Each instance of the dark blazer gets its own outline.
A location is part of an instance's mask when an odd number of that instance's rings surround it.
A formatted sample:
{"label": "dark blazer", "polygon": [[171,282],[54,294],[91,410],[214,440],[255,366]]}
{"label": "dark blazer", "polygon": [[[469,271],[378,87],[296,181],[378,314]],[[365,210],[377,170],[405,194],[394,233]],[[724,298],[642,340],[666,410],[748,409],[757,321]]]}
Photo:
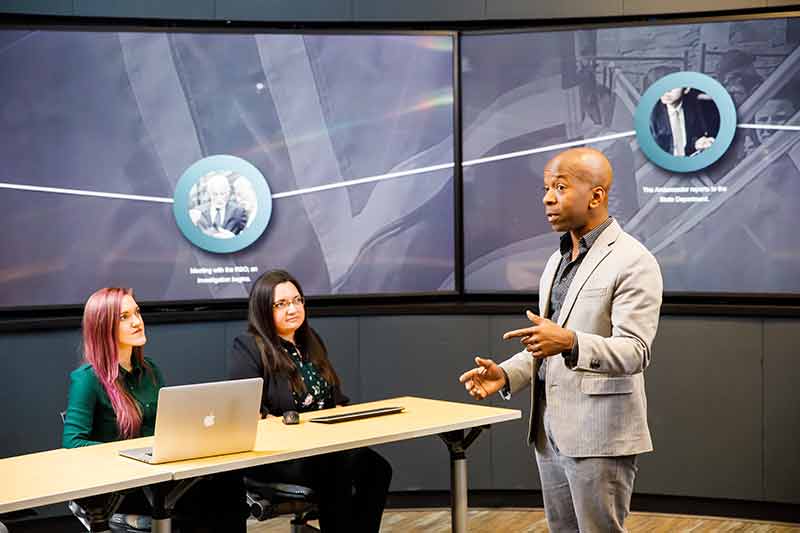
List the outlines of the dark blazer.
{"label": "dark blazer", "polygon": [[[270,374],[268,369],[265,369],[260,352],[253,336],[249,332],[236,337],[228,359],[228,379],[240,379],[258,377],[264,378],[261,408],[262,417],[271,414],[280,417],[285,411],[296,410],[292,393],[291,384],[287,378]],[[340,387],[334,385],[333,396],[335,405],[325,405],[326,408],[349,403],[349,398],[342,394]],[[312,334],[317,335],[313,330]]]}
{"label": "dark blazer", "polygon": [[[246,227],[247,219],[247,214],[245,210],[236,203],[229,201],[226,206],[225,215],[225,219],[221,227],[237,235]],[[203,229],[207,229],[213,226],[212,215],[212,209],[209,203],[201,208],[201,216],[198,222],[198,226]]]}
{"label": "dark blazer", "polygon": [[[695,142],[703,136],[716,137],[718,132],[720,119],[718,109],[712,100],[698,98],[702,93],[693,89],[683,96],[682,101],[686,133],[686,144],[684,148],[684,155],[689,156],[695,153]],[[668,153],[673,154],[673,138],[666,104],[658,102],[655,106],[651,115],[650,126],[651,133],[659,146]]]}

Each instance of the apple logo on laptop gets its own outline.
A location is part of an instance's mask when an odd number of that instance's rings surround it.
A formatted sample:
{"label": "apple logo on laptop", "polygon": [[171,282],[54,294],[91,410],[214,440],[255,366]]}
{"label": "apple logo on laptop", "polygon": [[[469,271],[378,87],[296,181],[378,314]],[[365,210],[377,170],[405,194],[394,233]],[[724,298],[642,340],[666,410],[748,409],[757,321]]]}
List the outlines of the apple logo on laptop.
{"label": "apple logo on laptop", "polygon": [[212,413],[208,415],[206,415],[203,419],[203,425],[207,428],[214,426],[215,422],[215,417],[213,413]]}

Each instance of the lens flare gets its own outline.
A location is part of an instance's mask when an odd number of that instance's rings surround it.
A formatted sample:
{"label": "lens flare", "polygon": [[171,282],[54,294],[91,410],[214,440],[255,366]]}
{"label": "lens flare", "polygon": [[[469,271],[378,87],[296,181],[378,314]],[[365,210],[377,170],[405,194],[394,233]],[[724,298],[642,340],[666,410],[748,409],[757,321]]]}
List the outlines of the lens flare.
{"label": "lens flare", "polygon": [[430,35],[428,36],[422,36],[416,39],[416,43],[419,47],[431,50],[451,53],[453,49],[453,39],[449,36],[438,36]]}
{"label": "lens flare", "polygon": [[384,121],[398,118],[411,113],[422,112],[445,106],[452,106],[454,101],[453,91],[451,87],[446,87],[430,93],[412,105],[402,109],[393,110],[379,116],[363,119],[329,124],[325,129],[306,132],[300,135],[284,139],[282,136],[249,148],[242,153],[251,156],[255,153],[268,151],[289,144],[298,144],[316,141],[327,136],[332,136],[341,131],[357,127],[372,125],[378,126]]}

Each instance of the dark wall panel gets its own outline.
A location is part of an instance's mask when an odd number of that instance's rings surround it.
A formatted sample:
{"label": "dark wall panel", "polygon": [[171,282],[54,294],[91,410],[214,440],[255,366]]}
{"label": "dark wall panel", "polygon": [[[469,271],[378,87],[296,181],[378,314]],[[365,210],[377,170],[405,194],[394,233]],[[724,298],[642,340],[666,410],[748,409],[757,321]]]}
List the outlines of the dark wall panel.
{"label": "dark wall panel", "polygon": [[797,392],[800,382],[800,367],[797,362],[800,351],[800,328],[797,321],[766,321],[764,329],[764,442],[765,451],[764,476],[765,500],[800,504],[800,501],[800,403]]}
{"label": "dark wall panel", "polygon": [[208,322],[207,323],[148,325],[146,330],[148,341],[144,353],[158,364],[164,375],[168,385],[177,385],[215,381],[225,379],[225,360],[228,348],[225,344],[225,322]]}
{"label": "dark wall panel", "polygon": [[[360,337],[362,394],[365,401],[408,395],[454,401],[468,401],[458,378],[462,370],[467,367],[475,354],[488,352],[488,318],[481,316],[403,316],[399,317],[363,317],[360,322]],[[394,466],[392,490],[441,490],[449,488],[449,462],[447,449],[438,438],[428,437],[379,447]],[[473,489],[490,489],[491,485],[489,438],[482,434],[468,451],[469,471],[469,487]]]}
{"label": "dark wall panel", "polygon": [[245,20],[286,21],[298,20],[305,21],[346,21],[352,19],[352,0],[225,0],[216,2],[216,18],[226,20]]}
{"label": "dark wall panel", "polygon": [[649,14],[672,13],[687,13],[705,11],[711,11],[733,9],[744,9],[760,7],[767,7],[767,0],[727,0],[723,1],[707,0],[700,1],[686,0],[673,0],[666,4],[654,2],[646,0],[624,0],[623,10],[625,15]]}
{"label": "dark wall panel", "polygon": [[69,373],[80,365],[80,332],[76,329],[25,334],[13,334],[0,336],[0,374],[2,381],[0,388],[0,435],[0,458],[61,447],[62,424],[59,413],[66,409],[69,384]]}
{"label": "dark wall panel", "polygon": [[[530,388],[511,396],[511,400],[506,401],[496,395],[491,399],[491,403],[498,407],[522,409],[522,419],[496,425],[491,429],[492,445],[492,470],[494,477],[494,488],[502,490],[510,489],[533,490],[540,490],[540,482],[533,449],[527,445],[527,435],[530,406]],[[520,314],[516,316],[502,316],[490,317],[490,351],[486,355],[491,357],[498,364],[521,350],[521,345],[517,340],[509,341],[502,340],[502,334],[511,330],[529,326],[530,322]]]}
{"label": "dark wall panel", "polygon": [[530,19],[553,18],[565,18],[599,16],[618,16],[623,14],[623,0],[596,0],[589,2],[582,0],[564,0],[557,2],[546,0],[487,0],[486,11],[486,18],[493,19]]}
{"label": "dark wall panel", "polygon": [[652,363],[646,372],[649,422],[656,452],[642,455],[636,491],[646,493],[757,500],[762,498],[761,387],[761,320],[689,317],[664,317],[661,321],[654,347]]}
{"label": "dark wall panel", "polygon": [[0,0],[0,12],[12,13],[55,15],[73,15],[73,0]]}
{"label": "dark wall panel", "polygon": [[417,21],[434,20],[438,21],[459,20],[479,20],[484,18],[484,0],[404,0],[400,2],[396,1],[354,0],[354,19],[364,21]]}
{"label": "dark wall panel", "polygon": [[214,20],[215,4],[214,0],[171,0],[167,1],[159,0],[74,0],[74,14],[80,16],[151,18],[176,19],[199,19]]}
{"label": "dark wall panel", "polygon": [[359,321],[358,317],[328,317],[311,319],[310,324],[319,333],[327,347],[329,358],[342,383],[342,389],[352,402],[361,402],[360,365],[359,336],[358,337]]}
{"label": "dark wall panel", "polygon": [[234,339],[238,336],[246,332],[247,325],[247,321],[232,321],[224,323],[225,338],[224,345],[225,371],[227,377],[228,357],[233,344]]}

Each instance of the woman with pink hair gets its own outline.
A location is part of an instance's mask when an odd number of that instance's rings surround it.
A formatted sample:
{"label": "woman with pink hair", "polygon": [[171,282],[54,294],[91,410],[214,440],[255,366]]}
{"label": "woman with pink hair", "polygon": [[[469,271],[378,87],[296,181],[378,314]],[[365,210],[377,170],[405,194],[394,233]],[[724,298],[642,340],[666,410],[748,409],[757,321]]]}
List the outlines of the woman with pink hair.
{"label": "woman with pink hair", "polygon": [[146,339],[143,320],[130,289],[104,288],[91,295],[85,306],[83,320],[83,351],[85,363],[72,373],[68,407],[63,431],[63,446],[70,448],[154,434],[154,429],[158,390],[164,385],[164,379],[153,361],[143,356],[143,349]]}
{"label": "woman with pink hair", "polygon": [[[164,384],[163,376],[154,361],[143,356],[143,346],[147,342],[142,315],[130,288],[103,288],[91,295],[85,306],[82,326],[84,363],[70,374],[71,382],[62,440],[64,448],[87,446],[106,442],[153,435],[157,408],[158,391]],[[214,531],[246,532],[246,516],[245,494],[241,477],[234,472],[202,480],[192,487],[178,502],[175,513],[188,519],[180,521],[182,532]],[[147,519],[141,516],[151,512],[143,491],[135,491],[126,495],[120,506],[119,513],[136,513],[123,515],[128,526],[147,527]]]}

